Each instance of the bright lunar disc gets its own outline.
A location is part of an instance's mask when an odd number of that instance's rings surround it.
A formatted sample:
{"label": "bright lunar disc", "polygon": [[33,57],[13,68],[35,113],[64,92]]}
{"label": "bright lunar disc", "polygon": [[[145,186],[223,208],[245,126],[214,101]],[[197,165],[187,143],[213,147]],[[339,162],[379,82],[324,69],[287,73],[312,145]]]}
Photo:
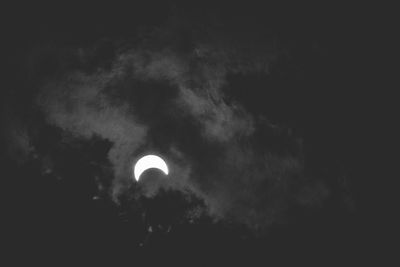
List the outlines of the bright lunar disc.
{"label": "bright lunar disc", "polygon": [[169,172],[168,167],[166,163],[163,159],[158,156],[154,155],[146,155],[138,160],[134,167],[134,174],[136,181],[139,181],[139,179],[142,173],[148,169],[153,168],[155,168],[161,170],[167,176]]}

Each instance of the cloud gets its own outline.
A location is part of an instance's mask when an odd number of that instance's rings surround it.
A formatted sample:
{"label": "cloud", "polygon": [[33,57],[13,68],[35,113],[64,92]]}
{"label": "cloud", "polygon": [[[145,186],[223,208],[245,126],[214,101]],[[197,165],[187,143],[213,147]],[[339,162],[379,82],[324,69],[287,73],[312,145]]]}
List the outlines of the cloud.
{"label": "cloud", "polygon": [[[48,122],[80,138],[91,139],[94,135],[108,140],[113,144],[108,153],[108,158],[113,167],[114,177],[110,189],[111,196],[117,201],[122,195],[133,194],[135,200],[141,195],[153,197],[162,189],[179,191],[202,200],[209,215],[217,219],[227,220],[246,225],[253,229],[264,229],[273,223],[282,220],[289,206],[295,202],[301,205],[319,203],[330,194],[323,182],[315,183],[314,177],[307,177],[304,172],[304,152],[300,140],[279,126],[273,126],[256,118],[238,102],[226,102],[226,95],[229,90],[226,80],[227,74],[268,72],[268,67],[274,56],[269,46],[251,53],[247,50],[221,42],[194,41],[193,47],[184,53],[174,46],[167,47],[138,45],[118,54],[110,67],[91,72],[79,69],[47,82],[36,99]],[[133,183],[131,170],[132,164],[139,156],[148,151],[158,151],[167,158],[171,171],[170,179],[158,180],[153,183],[146,183],[141,187]],[[267,137],[269,142],[257,142]],[[274,148],[263,143],[274,143]]]}
{"label": "cloud", "polygon": [[218,141],[228,141],[236,137],[251,135],[254,131],[254,122],[252,117],[245,111],[241,108],[235,105],[229,105],[219,96],[213,98],[206,93],[200,96],[201,93],[190,89],[185,88],[181,89],[180,104],[186,108],[203,126],[204,135],[208,138],[215,139]]}
{"label": "cloud", "polygon": [[130,166],[133,154],[137,148],[144,140],[147,130],[145,126],[135,122],[135,117],[128,112],[128,108],[127,104],[115,106],[107,100],[107,98],[102,92],[104,87],[111,78],[110,74],[104,73],[98,73],[91,75],[87,75],[78,72],[67,75],[62,81],[56,81],[48,83],[43,89],[37,101],[45,114],[49,123],[53,124],[79,137],[90,139],[95,135],[110,141],[114,144],[108,153],[108,157],[114,168],[115,181],[114,190],[116,192],[124,189],[120,185],[125,183],[130,176]]}
{"label": "cloud", "polygon": [[5,151],[4,151],[7,155],[9,157],[20,164],[24,163],[28,160],[30,156],[34,154],[35,149],[31,142],[29,134],[25,126],[14,116],[10,114],[6,114],[11,117],[3,118],[3,126],[2,135],[4,143]]}

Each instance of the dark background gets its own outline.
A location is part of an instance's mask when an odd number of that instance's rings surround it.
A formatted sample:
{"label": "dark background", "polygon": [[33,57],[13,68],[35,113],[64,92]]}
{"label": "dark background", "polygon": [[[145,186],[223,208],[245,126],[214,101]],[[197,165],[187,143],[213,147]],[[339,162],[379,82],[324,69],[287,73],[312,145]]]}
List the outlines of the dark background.
{"label": "dark background", "polygon": [[[373,63],[381,57],[374,53],[375,42],[383,34],[373,18],[378,16],[379,10],[372,11],[360,6],[310,5],[282,6],[200,2],[183,4],[157,3],[121,5],[114,4],[50,3],[11,6],[4,10],[5,39],[3,44],[7,73],[2,93],[3,98],[21,98],[21,117],[28,116],[29,109],[32,93],[28,57],[39,46],[87,46],[104,39],[103,56],[107,58],[107,40],[134,40],[147,29],[161,25],[173,14],[179,14],[195,21],[204,19],[204,14],[210,14],[233,32],[251,29],[254,33],[274,36],[281,46],[291,48],[292,56],[278,62],[270,79],[259,76],[233,78],[232,85],[251,84],[255,88],[270,85],[273,89],[263,99],[271,99],[267,106],[259,96],[234,90],[231,97],[239,99],[251,112],[267,114],[273,121],[290,125],[303,136],[315,165],[328,163],[319,161],[323,157],[332,159],[326,169],[344,171],[349,178],[348,185],[355,208],[348,210],[333,199],[321,210],[296,214],[289,224],[273,226],[266,237],[240,238],[242,230],[225,225],[207,223],[195,225],[180,225],[172,236],[164,237],[145,248],[137,248],[135,240],[144,233],[132,226],[133,219],[121,219],[118,207],[110,201],[92,202],[91,193],[94,182],[82,179],[89,170],[77,168],[86,159],[77,157],[72,147],[64,153],[66,166],[76,166],[67,174],[71,179],[59,183],[50,177],[43,177],[34,160],[22,168],[3,153],[2,194],[5,198],[2,220],[6,223],[4,239],[12,260],[52,262],[56,266],[66,262],[77,264],[85,263],[90,266],[98,263],[125,264],[158,260],[162,265],[167,260],[177,260],[189,266],[195,262],[252,265],[257,261],[287,265],[310,263],[321,265],[332,264],[338,265],[357,264],[368,260],[367,256],[382,236],[375,231],[382,211],[375,200],[380,187],[369,177],[374,174],[366,166],[372,162],[370,155],[378,153],[380,147],[373,142],[385,121],[374,109],[383,105],[374,80],[368,78],[371,69],[378,69],[379,65]],[[34,71],[47,72],[52,69],[51,61]],[[99,142],[91,146],[106,150],[108,144]],[[173,203],[175,196],[169,196]]]}

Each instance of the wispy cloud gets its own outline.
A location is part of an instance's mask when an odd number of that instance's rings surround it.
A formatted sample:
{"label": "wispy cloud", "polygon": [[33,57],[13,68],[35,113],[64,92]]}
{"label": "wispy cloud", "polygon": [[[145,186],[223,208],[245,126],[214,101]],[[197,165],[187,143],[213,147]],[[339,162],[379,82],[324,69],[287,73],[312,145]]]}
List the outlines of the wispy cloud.
{"label": "wispy cloud", "polygon": [[[226,102],[226,95],[229,91],[226,74],[245,73],[268,73],[269,65],[275,54],[270,43],[253,51],[223,42],[195,40],[191,48],[183,52],[172,44],[163,48],[158,38],[154,47],[139,44],[118,54],[109,68],[101,68],[93,73],[80,70],[66,73],[62,78],[53,79],[46,84],[37,98],[37,102],[50,123],[78,137],[89,139],[96,135],[113,143],[108,153],[108,158],[113,167],[114,175],[110,190],[112,197],[117,201],[123,194],[143,194],[149,197],[154,196],[159,189],[176,190],[197,197],[205,203],[208,214],[218,219],[224,219],[244,224],[254,229],[263,229],[272,223],[282,220],[290,204],[310,205],[320,202],[329,195],[329,188],[321,181],[316,182],[314,177],[307,177],[304,171],[304,152],[300,140],[286,131],[277,132],[276,127],[256,118],[238,102]],[[171,170],[170,178],[153,184],[144,184],[140,190],[129,190],[134,184],[131,171],[133,162],[148,149],[161,151],[167,159]],[[271,138],[282,147],[282,151],[276,151],[256,141],[261,138]],[[260,137],[260,128],[273,134]],[[285,149],[289,142],[293,149]]]}

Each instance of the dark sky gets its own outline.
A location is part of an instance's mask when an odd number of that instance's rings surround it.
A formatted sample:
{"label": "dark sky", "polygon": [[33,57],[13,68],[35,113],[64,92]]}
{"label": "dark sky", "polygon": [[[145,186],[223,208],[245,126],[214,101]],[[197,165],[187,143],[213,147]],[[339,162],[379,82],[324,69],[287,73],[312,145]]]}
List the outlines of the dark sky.
{"label": "dark sky", "polygon": [[[248,266],[257,261],[287,265],[304,264],[358,263],[369,246],[368,228],[361,216],[364,196],[371,183],[360,169],[365,162],[371,119],[369,107],[373,95],[366,90],[365,70],[369,46],[363,45],[373,23],[363,23],[367,12],[357,6],[305,5],[294,6],[217,4],[210,2],[162,4],[149,1],[145,4],[115,5],[58,3],[9,7],[6,23],[4,57],[9,71],[1,93],[3,193],[7,200],[5,215],[8,232],[5,239],[13,257],[50,262],[93,265],[108,262],[115,265],[160,260],[177,260],[189,266],[196,262],[225,265],[241,261]],[[160,154],[168,161],[171,172],[166,180],[159,172],[150,171],[142,183],[135,183],[130,174],[133,162],[146,153]]]}

